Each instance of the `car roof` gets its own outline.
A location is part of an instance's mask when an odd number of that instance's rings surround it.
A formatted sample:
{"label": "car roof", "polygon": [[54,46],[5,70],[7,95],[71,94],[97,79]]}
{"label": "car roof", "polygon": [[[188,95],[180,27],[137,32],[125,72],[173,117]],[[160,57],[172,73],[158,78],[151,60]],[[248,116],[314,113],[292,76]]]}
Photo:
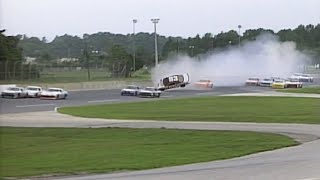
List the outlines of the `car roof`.
{"label": "car roof", "polygon": [[25,88],[41,88],[43,87],[37,86],[28,86]]}

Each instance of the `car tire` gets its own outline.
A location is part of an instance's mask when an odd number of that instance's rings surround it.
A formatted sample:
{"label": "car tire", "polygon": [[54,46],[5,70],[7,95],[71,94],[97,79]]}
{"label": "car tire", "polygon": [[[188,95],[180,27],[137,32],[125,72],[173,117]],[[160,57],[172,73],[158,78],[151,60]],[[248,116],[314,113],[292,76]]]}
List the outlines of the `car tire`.
{"label": "car tire", "polygon": [[60,98],[58,94],[56,97],[56,99],[59,99]]}

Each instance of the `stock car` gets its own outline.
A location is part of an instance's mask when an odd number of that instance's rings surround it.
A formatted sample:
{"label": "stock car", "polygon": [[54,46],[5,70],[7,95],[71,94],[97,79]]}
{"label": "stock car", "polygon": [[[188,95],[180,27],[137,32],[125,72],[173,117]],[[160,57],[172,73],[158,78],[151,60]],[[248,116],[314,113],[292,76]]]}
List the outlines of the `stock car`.
{"label": "stock car", "polygon": [[159,80],[159,83],[157,88],[162,91],[167,90],[165,89],[170,89],[175,88],[184,87],[190,83],[189,74],[187,73],[179,75],[172,75]]}
{"label": "stock car", "polygon": [[40,97],[41,91],[42,93],[42,88],[38,86],[28,86],[27,85],[26,90],[27,97]]}
{"label": "stock car", "polygon": [[251,77],[253,78],[248,78],[245,83],[245,85],[250,86],[259,86],[260,82],[259,78]]}
{"label": "stock car", "polygon": [[68,97],[68,92],[61,88],[49,88],[46,90],[42,91],[40,95],[40,99],[66,99],[67,95]]}
{"label": "stock car", "polygon": [[287,81],[282,79],[276,79],[272,84],[272,88],[277,89],[282,89],[287,88]]}
{"label": "stock car", "polygon": [[14,98],[23,98],[27,97],[27,95],[25,89],[21,87],[10,87],[5,90],[1,92],[1,97],[3,98],[7,97]]}
{"label": "stock car", "polygon": [[135,85],[128,85],[127,87],[121,90],[121,96],[128,95],[137,96],[137,95],[141,88],[139,86]]}
{"label": "stock car", "polygon": [[262,80],[259,84],[261,87],[271,87],[274,81],[272,78],[266,78]]}
{"label": "stock car", "polygon": [[307,74],[300,73],[296,73],[289,78],[291,79],[298,79],[298,81],[303,82],[313,82],[313,77],[311,75]]}
{"label": "stock car", "polygon": [[303,83],[299,81],[299,79],[294,78],[290,78],[286,83],[286,87],[289,88],[302,88],[303,84]]}
{"label": "stock car", "polygon": [[161,91],[154,87],[147,87],[143,89],[142,89],[139,91],[138,92],[137,96],[140,97],[150,97],[154,98],[155,97],[159,98],[161,94],[162,91]]}
{"label": "stock car", "polygon": [[195,86],[200,87],[209,88],[213,88],[213,82],[210,80],[200,80],[196,82],[195,81]]}

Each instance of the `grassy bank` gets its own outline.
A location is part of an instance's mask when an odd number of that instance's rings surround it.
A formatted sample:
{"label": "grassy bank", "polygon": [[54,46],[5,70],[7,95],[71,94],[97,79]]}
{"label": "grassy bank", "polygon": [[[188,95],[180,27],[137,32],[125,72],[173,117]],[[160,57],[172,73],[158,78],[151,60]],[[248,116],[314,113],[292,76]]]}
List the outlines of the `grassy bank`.
{"label": "grassy bank", "polygon": [[320,99],[312,98],[275,97],[202,97],[198,98],[176,99],[142,102],[110,104],[89,106],[73,107],[66,107],[59,109],[59,112],[76,116],[96,118],[119,119],[133,119],[152,120],[187,121],[220,121],[274,123],[320,123]]}
{"label": "grassy bank", "polygon": [[293,89],[285,89],[277,90],[278,92],[282,92],[297,93],[309,93],[316,94],[320,94],[320,86],[316,87],[308,87]]}
{"label": "grassy bank", "polygon": [[269,150],[298,144],[291,139],[287,137],[279,135],[263,133],[246,132],[179,130],[155,129],[131,129],[109,128],[92,129],[66,128],[0,128],[1,132],[1,177],[18,177],[33,176],[45,174],[61,174],[94,173],[145,169],[168,166],[230,158],[241,156],[257,152]]}

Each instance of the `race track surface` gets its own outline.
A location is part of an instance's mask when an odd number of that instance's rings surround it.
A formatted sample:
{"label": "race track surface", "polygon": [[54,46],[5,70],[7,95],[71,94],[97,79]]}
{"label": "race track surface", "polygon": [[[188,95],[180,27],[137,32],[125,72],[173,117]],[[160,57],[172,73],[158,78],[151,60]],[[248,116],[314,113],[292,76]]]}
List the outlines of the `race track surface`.
{"label": "race track surface", "polygon": [[[282,134],[290,136],[303,144],[297,146],[259,153],[242,157],[226,160],[162,168],[139,171],[106,174],[92,175],[84,175],[65,177],[47,177],[44,179],[89,180],[117,179],[126,180],[173,179],[214,179],[259,180],[282,179],[287,180],[320,180],[320,125],[316,124],[309,125],[303,124],[277,124],[255,123],[199,122],[178,122],[156,121],[110,120],[81,118],[57,113],[53,111],[55,107],[108,103],[131,101],[139,101],[158,100],[133,97],[124,97],[120,96],[119,90],[98,90],[94,91],[86,91],[70,92],[70,97],[66,100],[55,100],[51,101],[47,100],[31,99],[1,99],[1,126],[28,127],[64,127],[93,128],[114,127],[137,128],[164,128],[187,129],[210,130],[222,130],[247,131],[268,132]],[[161,98],[175,98],[193,96],[214,95],[218,96],[222,95],[226,96],[239,95],[286,95],[286,93],[277,93],[268,88],[254,87],[217,87],[209,90],[193,89],[181,89],[164,92]],[[291,96],[306,96],[320,98],[320,95],[309,95],[291,94]]]}

